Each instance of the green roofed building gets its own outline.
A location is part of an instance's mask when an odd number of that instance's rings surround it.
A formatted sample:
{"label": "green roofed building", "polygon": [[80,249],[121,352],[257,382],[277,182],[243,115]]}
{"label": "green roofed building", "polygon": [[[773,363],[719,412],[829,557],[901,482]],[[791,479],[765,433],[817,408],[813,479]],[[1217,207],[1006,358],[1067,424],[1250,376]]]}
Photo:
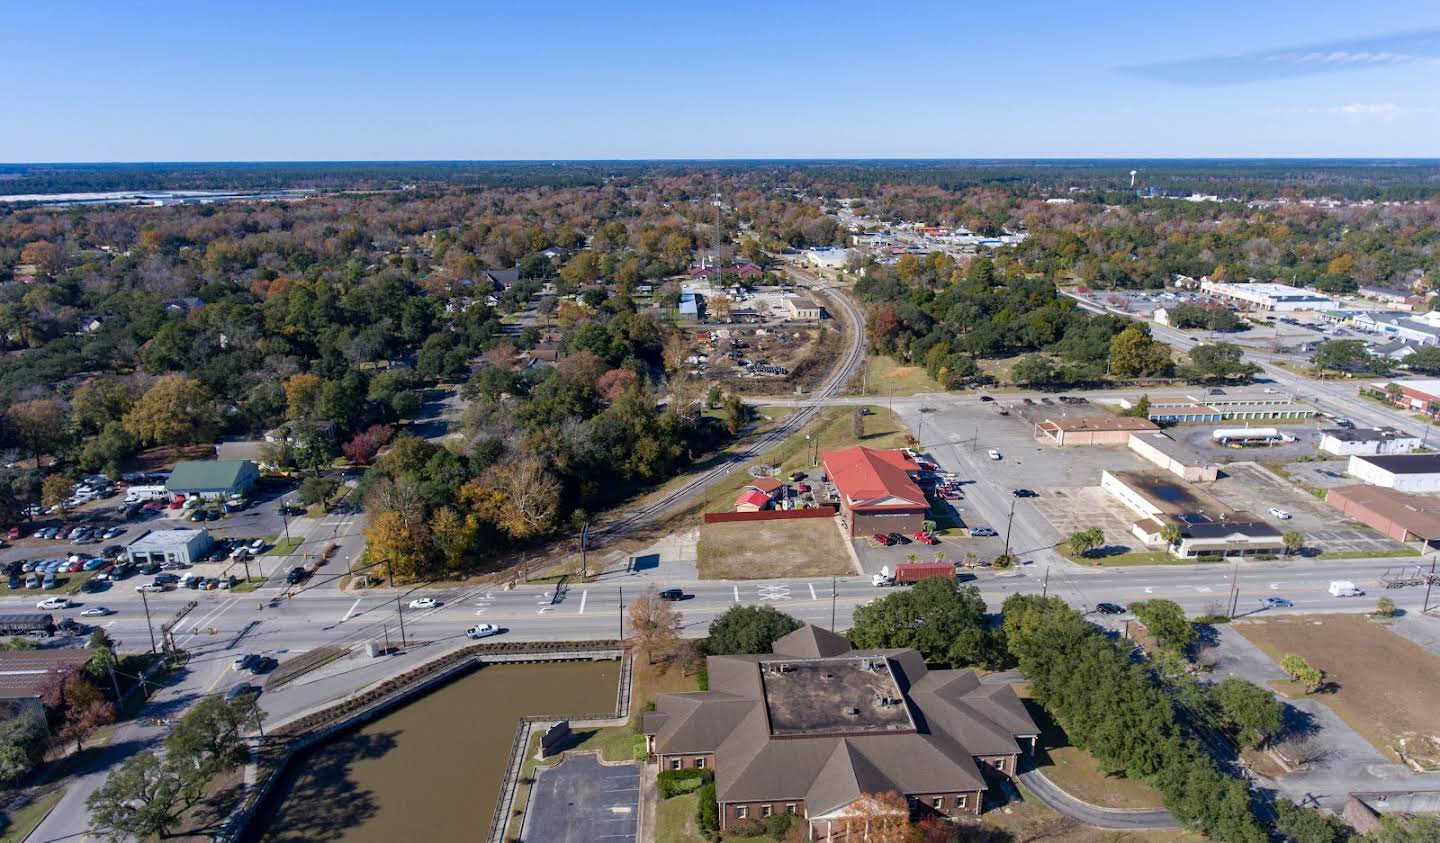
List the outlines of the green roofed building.
{"label": "green roofed building", "polygon": [[259,471],[251,460],[216,460],[212,461],[182,461],[177,463],[166,484],[169,493],[188,495],[195,494],[205,497],[221,497],[244,494],[252,488],[259,478]]}

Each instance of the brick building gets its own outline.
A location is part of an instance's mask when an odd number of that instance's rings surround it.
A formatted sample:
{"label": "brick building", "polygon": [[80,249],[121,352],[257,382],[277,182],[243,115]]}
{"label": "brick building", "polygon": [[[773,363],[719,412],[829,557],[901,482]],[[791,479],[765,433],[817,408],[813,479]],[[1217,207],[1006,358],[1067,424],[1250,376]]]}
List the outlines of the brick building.
{"label": "brick building", "polygon": [[863,795],[896,792],[905,797],[913,814],[935,813],[954,819],[979,815],[984,793],[993,783],[1015,774],[1021,753],[1033,751],[1039,730],[1009,684],[983,684],[971,670],[929,670],[915,649],[855,650],[839,635],[808,625],[776,641],[771,655],[716,656],[708,658],[709,691],[660,694],[654,711],[646,714],[641,727],[662,769],[713,768],[722,830],[735,822],[782,812],[805,818],[812,840],[841,840],[854,817],[853,806]]}
{"label": "brick building", "polygon": [[857,446],[843,450],[822,452],[821,459],[829,480],[835,485],[840,501],[840,517],[850,536],[895,532],[906,534],[921,530],[929,507],[925,495],[912,478],[911,473],[920,471],[918,465],[901,450],[874,450]]}

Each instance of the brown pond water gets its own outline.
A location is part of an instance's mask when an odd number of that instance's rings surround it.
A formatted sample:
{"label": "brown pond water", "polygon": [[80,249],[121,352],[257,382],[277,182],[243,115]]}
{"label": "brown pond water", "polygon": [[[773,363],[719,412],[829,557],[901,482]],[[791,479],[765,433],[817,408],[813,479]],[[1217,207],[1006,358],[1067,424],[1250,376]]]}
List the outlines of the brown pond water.
{"label": "brown pond water", "polygon": [[351,843],[414,841],[476,841],[487,833],[518,718],[524,715],[613,713],[621,662],[603,661],[487,665],[295,760],[252,825],[248,841],[345,841]]}

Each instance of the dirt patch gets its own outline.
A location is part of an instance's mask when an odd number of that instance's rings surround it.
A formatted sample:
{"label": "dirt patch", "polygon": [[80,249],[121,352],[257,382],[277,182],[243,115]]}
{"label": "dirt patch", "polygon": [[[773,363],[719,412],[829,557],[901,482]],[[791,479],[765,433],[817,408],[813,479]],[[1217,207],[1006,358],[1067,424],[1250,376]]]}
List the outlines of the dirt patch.
{"label": "dirt patch", "polygon": [[748,579],[790,577],[847,576],[855,573],[850,557],[843,545],[840,533],[832,519],[807,519],[803,520],[707,524],[701,527],[698,549],[698,566],[701,579]]}
{"label": "dirt patch", "polygon": [[1312,698],[1327,705],[1378,750],[1390,758],[1427,770],[1440,769],[1440,710],[1433,701],[1440,698],[1440,657],[1360,615],[1326,615],[1272,619],[1235,624],[1235,628],[1277,662],[1286,654],[1298,654],[1326,673],[1326,688]]}

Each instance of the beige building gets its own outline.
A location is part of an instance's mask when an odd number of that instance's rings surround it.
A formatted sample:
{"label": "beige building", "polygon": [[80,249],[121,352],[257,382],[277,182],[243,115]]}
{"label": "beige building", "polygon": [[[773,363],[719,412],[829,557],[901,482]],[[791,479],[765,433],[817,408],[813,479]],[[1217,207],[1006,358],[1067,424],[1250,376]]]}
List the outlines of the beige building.
{"label": "beige building", "polygon": [[1214,482],[1218,477],[1219,465],[1205,457],[1196,450],[1176,441],[1159,430],[1148,432],[1138,432],[1130,434],[1128,444],[1132,451],[1163,469],[1185,480],[1192,482]]}
{"label": "beige building", "polygon": [[1035,439],[1042,438],[1057,446],[1116,445],[1125,446],[1134,432],[1158,431],[1158,425],[1150,420],[1136,417],[1101,415],[1048,418],[1036,424],[1034,430]]}

